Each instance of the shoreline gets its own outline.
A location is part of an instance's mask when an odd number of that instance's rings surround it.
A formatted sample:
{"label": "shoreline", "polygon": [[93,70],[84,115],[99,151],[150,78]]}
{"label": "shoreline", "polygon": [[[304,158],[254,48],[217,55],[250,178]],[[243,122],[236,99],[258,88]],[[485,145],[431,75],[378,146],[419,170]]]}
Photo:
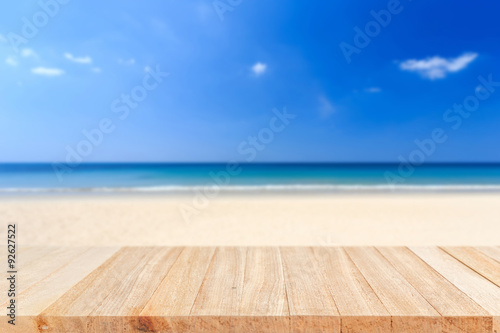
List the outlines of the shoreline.
{"label": "shoreline", "polygon": [[282,184],[278,185],[237,185],[223,186],[211,185],[167,186],[133,187],[77,188],[72,187],[64,188],[0,188],[0,197],[21,196],[70,195],[161,195],[186,196],[201,193],[208,197],[215,195],[286,195],[291,194],[306,195],[357,194],[388,194],[392,193],[399,194],[404,193],[408,194],[437,193],[451,194],[456,193],[500,193],[500,184],[436,184],[432,185],[424,184],[393,185],[381,184],[376,185],[354,184],[321,185]]}

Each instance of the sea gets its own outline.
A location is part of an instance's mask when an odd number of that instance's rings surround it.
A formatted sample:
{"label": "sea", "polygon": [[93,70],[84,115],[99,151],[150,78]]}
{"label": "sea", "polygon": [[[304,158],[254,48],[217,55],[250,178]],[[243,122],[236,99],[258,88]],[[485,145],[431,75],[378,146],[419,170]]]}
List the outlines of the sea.
{"label": "sea", "polygon": [[84,192],[101,193],[135,192],[148,193],[175,193],[209,190],[221,192],[307,192],[408,191],[500,191],[500,164],[426,164],[417,166],[385,163],[257,163],[250,164],[239,163],[93,163],[71,166],[63,164],[25,163],[0,163],[0,193],[80,193]]}

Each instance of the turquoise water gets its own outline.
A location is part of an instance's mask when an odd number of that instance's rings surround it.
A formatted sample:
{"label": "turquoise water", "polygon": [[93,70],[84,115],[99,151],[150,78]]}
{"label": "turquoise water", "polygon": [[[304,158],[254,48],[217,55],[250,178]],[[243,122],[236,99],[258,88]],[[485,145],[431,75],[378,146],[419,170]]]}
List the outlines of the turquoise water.
{"label": "turquoise water", "polygon": [[419,166],[409,170],[396,164],[241,164],[234,166],[223,164],[83,164],[73,168],[54,171],[52,164],[0,164],[0,192],[50,192],[93,191],[97,192],[132,191],[156,192],[187,191],[204,186],[217,186],[221,190],[251,191],[256,190],[265,191],[282,190],[330,190],[334,191],[355,190],[390,190],[399,189],[414,190],[500,190],[500,164],[435,164]]}

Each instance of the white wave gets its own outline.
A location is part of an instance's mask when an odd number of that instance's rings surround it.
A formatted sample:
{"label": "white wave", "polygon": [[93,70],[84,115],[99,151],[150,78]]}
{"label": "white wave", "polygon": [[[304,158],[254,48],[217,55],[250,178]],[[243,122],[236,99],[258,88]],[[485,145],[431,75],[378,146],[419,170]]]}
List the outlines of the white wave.
{"label": "white wave", "polygon": [[363,191],[378,191],[382,192],[391,191],[427,191],[431,192],[462,191],[500,191],[500,184],[463,184],[403,185],[376,184],[372,185],[360,184],[339,185],[329,184],[300,184],[278,185],[246,185],[220,186],[213,184],[204,186],[200,185],[196,186],[176,186],[172,185],[166,186],[136,187],[116,187],[82,188],[0,188],[0,193],[83,193],[87,192],[94,193],[121,193],[136,192],[155,193],[162,192],[166,193],[199,192],[261,192],[284,192],[288,191],[299,192],[340,192]]}

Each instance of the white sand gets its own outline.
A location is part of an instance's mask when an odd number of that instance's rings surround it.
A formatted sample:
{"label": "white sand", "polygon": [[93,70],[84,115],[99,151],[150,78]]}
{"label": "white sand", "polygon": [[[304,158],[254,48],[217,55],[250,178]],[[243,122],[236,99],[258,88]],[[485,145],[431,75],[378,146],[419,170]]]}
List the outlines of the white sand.
{"label": "white sand", "polygon": [[314,246],[333,245],[500,245],[500,194],[465,193],[461,194],[404,194],[264,195],[222,196],[211,200],[207,207],[189,221],[183,219],[180,210],[181,205],[191,204],[193,197],[164,195],[130,196],[121,195],[108,196],[96,195],[0,197],[0,213],[2,224],[0,235],[0,243],[5,243],[7,224],[14,222],[18,224],[18,241],[21,245],[83,246],[130,245],[308,245]]}

